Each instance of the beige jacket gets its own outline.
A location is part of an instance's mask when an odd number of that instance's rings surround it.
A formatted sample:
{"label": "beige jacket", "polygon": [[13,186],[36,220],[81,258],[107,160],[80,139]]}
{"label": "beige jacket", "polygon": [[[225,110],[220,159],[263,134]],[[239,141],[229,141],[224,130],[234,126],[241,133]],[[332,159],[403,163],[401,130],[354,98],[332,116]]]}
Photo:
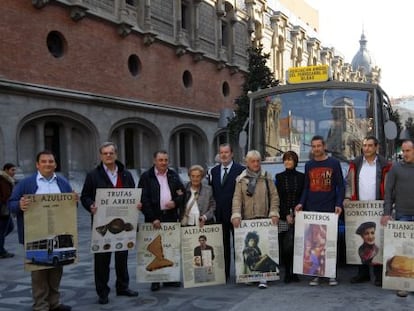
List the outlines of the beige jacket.
{"label": "beige jacket", "polygon": [[[265,218],[269,218],[275,216],[279,217],[279,197],[274,183],[269,174],[262,170],[258,178],[254,195],[252,196],[247,195],[248,184],[249,180],[246,175],[246,169],[236,178],[236,185],[232,203],[232,213],[231,220],[238,218],[244,219]],[[270,194],[268,196],[268,189]],[[267,179],[267,185],[265,184]]]}

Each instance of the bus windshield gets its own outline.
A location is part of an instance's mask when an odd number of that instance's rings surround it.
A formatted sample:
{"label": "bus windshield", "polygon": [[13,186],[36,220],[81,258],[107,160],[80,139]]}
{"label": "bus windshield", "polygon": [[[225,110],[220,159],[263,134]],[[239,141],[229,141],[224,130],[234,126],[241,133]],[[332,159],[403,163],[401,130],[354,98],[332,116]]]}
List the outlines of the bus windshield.
{"label": "bus windshield", "polygon": [[319,88],[317,89],[304,89],[286,92],[277,92],[255,99],[251,108],[251,117],[253,122],[251,128],[251,148],[259,150],[267,161],[280,162],[284,151],[294,150],[299,156],[300,161],[309,161],[311,138],[315,135],[321,135],[325,139],[327,152],[346,163],[360,154],[363,137],[376,134],[375,122],[374,118],[375,112],[374,96],[372,91],[359,89]]}

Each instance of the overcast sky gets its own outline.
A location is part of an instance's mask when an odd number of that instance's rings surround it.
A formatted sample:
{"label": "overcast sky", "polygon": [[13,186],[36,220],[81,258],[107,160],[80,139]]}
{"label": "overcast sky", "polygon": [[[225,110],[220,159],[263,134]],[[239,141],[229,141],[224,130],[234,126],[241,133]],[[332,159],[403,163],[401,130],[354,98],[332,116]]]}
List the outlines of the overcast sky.
{"label": "overcast sky", "polygon": [[305,0],[313,7],[319,11],[319,30],[323,46],[333,47],[345,57],[346,62],[351,63],[352,59],[359,49],[359,42],[363,29],[367,40],[367,48],[374,58],[376,65],[381,68],[381,85],[390,97],[395,98],[408,95],[414,95],[414,18],[412,8],[413,4],[412,0],[395,0],[391,1],[377,0]]}

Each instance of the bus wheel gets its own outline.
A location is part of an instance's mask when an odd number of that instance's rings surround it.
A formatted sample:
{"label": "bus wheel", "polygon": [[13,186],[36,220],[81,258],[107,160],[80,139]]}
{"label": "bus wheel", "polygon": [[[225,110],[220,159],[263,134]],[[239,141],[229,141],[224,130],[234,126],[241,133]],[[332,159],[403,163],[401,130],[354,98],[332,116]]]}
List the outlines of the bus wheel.
{"label": "bus wheel", "polygon": [[56,257],[54,257],[53,260],[53,264],[54,266],[58,266],[59,264],[59,259]]}

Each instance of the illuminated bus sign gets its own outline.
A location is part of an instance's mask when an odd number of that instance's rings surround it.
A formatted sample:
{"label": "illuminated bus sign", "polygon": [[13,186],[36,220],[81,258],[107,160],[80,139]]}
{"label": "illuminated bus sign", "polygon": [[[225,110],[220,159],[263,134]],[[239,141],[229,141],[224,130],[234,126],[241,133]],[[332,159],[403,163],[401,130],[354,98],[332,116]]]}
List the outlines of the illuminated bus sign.
{"label": "illuminated bus sign", "polygon": [[288,83],[293,84],[303,83],[328,81],[329,77],[329,65],[318,65],[316,66],[294,67],[288,69]]}

